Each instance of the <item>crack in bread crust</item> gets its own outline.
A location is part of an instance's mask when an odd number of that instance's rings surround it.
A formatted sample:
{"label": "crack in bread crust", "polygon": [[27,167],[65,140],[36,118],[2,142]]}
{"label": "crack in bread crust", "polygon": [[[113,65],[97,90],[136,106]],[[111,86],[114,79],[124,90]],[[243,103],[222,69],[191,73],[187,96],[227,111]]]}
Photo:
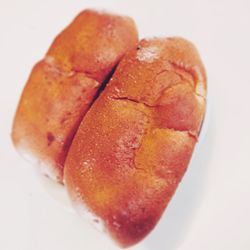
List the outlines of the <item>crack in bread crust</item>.
{"label": "crack in bread crust", "polygon": [[[161,105],[152,105],[152,106],[138,100],[126,97],[109,97],[109,99],[121,101],[126,101],[130,102],[134,104],[139,104],[145,106],[145,108],[151,109],[157,107]],[[166,127],[162,128],[161,126],[161,129],[166,129],[171,130],[177,132],[182,132],[186,133],[191,137],[193,137],[197,142],[198,140],[198,133],[193,132],[195,131],[187,130],[179,130],[173,127]],[[143,114],[151,119],[154,117],[145,112],[143,112]]]}

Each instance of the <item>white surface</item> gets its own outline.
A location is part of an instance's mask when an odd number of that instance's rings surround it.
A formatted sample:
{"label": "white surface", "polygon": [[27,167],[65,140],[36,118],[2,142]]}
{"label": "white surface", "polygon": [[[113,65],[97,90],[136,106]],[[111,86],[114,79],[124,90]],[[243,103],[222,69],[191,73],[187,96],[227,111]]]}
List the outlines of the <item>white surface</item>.
{"label": "white surface", "polygon": [[249,72],[250,44],[250,2],[242,0],[233,1],[227,0],[212,0],[168,1],[164,0],[142,1],[128,0],[124,1],[112,0],[87,1],[65,0],[42,1],[26,0],[0,0],[0,61],[1,77],[0,108],[0,249],[5,250],[83,250],[108,250],[119,249],[98,232],[50,196],[35,174],[30,165],[20,158],[11,145],[10,134],[12,119],[22,89],[34,63],[42,57],[56,34],[69,23],[76,14],[86,7],[97,7],[132,16],[137,23],[141,38],[147,36],[167,36],[176,35],[186,37],[195,43],[201,54],[207,70],[209,90],[210,118],[205,135],[196,151],[185,177],[162,219],[156,228],[147,239],[132,249],[158,250],[250,250],[250,244],[250,113],[250,76]]}

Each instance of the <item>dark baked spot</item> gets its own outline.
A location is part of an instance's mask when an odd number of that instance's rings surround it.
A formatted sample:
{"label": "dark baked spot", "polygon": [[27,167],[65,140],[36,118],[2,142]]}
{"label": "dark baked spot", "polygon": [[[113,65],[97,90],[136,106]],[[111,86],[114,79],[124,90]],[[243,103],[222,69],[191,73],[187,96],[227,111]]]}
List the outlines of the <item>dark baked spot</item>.
{"label": "dark baked spot", "polygon": [[47,133],[48,146],[50,146],[55,139],[54,135],[50,132]]}

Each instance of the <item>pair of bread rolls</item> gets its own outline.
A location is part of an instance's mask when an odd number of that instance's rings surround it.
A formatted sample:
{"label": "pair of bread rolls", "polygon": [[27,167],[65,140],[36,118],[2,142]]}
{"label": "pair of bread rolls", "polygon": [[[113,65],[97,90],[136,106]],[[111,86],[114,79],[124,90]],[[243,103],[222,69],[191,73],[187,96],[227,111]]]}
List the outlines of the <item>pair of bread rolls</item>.
{"label": "pair of bread rolls", "polygon": [[52,178],[64,183],[74,204],[78,207],[84,207],[95,215],[115,241],[123,247],[128,247],[140,241],[153,229],[174,193],[186,170],[196,143],[205,111],[206,99],[206,80],[205,71],[197,51],[191,43],[181,38],[164,38],[144,39],[138,43],[136,27],[130,18],[87,10],[79,15],[54,41],[45,58],[35,66],[23,92],[17,111],[13,127],[12,137],[16,147],[33,155],[41,162],[43,171]]}

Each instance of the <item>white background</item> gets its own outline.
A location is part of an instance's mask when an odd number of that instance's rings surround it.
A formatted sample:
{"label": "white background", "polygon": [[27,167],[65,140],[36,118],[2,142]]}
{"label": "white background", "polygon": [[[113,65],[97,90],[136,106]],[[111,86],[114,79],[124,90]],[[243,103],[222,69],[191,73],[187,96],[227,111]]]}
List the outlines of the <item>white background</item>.
{"label": "white background", "polygon": [[23,87],[34,63],[42,58],[54,37],[85,7],[95,7],[129,15],[135,19],[140,33],[140,37],[165,36],[179,35],[189,39],[195,43],[200,52],[207,70],[209,90],[209,110],[202,136],[186,175],[162,219],[150,236],[132,249],[158,250],[250,250],[250,77],[250,0],[209,0],[170,1],[164,0],[141,1],[131,0],[95,0],[87,1],[45,0],[41,1],[27,0],[0,0],[0,163],[0,250],[7,250],[101,250],[119,249],[76,215],[65,205],[59,201],[57,195],[51,193],[53,189],[44,185],[34,172],[32,166],[25,162],[14,150],[10,140],[11,125],[16,106]]}

